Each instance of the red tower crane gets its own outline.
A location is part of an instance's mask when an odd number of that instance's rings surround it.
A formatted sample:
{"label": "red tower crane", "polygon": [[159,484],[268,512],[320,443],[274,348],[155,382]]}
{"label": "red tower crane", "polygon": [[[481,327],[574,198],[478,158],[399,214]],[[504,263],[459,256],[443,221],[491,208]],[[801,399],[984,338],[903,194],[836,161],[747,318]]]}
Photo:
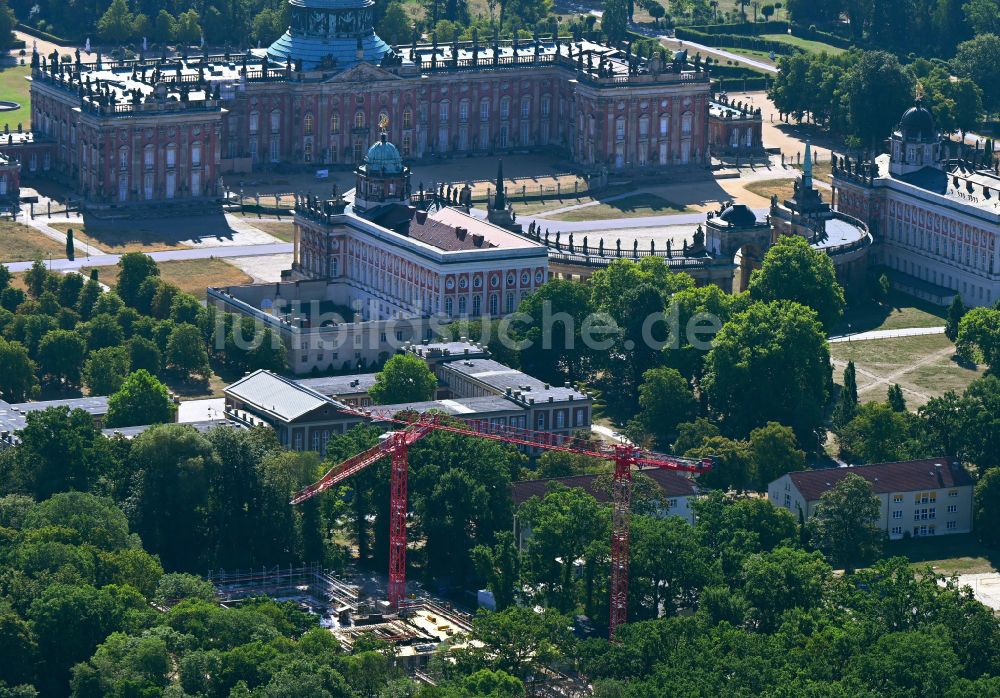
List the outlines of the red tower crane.
{"label": "red tower crane", "polygon": [[299,504],[341,482],[385,457],[391,458],[390,505],[389,603],[395,609],[405,596],[408,451],[413,443],[435,430],[545,450],[561,451],[612,460],[614,464],[612,491],[613,506],[610,595],[610,635],[613,640],[617,628],[627,622],[630,551],[630,515],[633,466],[701,473],[712,469],[712,459],[686,459],[652,452],[629,445],[596,443],[580,438],[493,424],[485,420],[441,419],[441,415],[421,414],[409,419],[368,411],[342,409],[345,413],[370,419],[403,425],[400,430],[384,434],[378,444],[332,468],[319,480],[295,494],[290,503]]}

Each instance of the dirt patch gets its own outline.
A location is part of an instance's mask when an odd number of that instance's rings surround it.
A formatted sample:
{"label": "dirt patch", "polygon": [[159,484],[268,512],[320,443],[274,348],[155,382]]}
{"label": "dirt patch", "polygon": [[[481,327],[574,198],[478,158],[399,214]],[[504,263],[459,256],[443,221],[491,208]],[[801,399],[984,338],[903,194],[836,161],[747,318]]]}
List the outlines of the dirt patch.
{"label": "dirt patch", "polygon": [[65,244],[47,237],[37,230],[25,225],[11,221],[3,220],[0,224],[0,263],[27,261],[31,261],[37,258],[45,259],[49,258],[62,259],[66,256]]}

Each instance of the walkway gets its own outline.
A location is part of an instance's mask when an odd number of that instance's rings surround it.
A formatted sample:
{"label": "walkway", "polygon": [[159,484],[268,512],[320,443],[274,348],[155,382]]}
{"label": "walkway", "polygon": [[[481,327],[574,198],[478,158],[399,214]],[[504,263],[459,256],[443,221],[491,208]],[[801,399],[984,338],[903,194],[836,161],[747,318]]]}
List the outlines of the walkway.
{"label": "walkway", "polygon": [[695,53],[700,52],[723,58],[745,64],[758,70],[772,74],[778,73],[779,69],[774,65],[749,57],[720,48],[712,47],[686,40],[682,40],[665,36],[659,36],[658,39],[669,42],[676,42],[679,46],[681,50],[685,49],[689,51],[689,58]]}
{"label": "walkway", "polygon": [[908,328],[884,330],[877,330],[830,337],[828,343],[836,343],[886,339],[904,337],[928,335],[943,334],[945,330],[944,326],[937,327],[928,327]]}
{"label": "walkway", "polygon": [[[293,243],[272,243],[274,244],[229,246],[209,248],[200,248],[152,252],[146,253],[155,261],[162,262],[219,258],[223,259],[293,253]],[[54,259],[45,262],[51,271],[77,271],[84,267],[109,266],[116,265],[122,256],[105,254],[88,257],[78,257],[74,260],[62,259]],[[14,262],[6,265],[9,270],[14,273],[28,271],[34,262]]]}

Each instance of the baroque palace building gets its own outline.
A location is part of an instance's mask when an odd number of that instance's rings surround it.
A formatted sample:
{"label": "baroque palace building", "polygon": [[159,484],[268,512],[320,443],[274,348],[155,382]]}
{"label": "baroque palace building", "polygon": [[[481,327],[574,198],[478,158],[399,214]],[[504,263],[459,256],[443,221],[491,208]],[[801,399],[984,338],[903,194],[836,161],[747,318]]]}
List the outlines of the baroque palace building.
{"label": "baroque palace building", "polygon": [[960,152],[959,144],[941,140],[930,112],[919,103],[904,113],[890,140],[890,152],[869,161],[838,160],[833,171],[834,198],[837,210],[866,221],[875,239],[875,260],[890,270],[894,287],[938,304],[948,304],[958,293],[969,306],[989,305],[1000,299],[1000,176],[994,163],[987,163],[980,153]]}
{"label": "baroque palace building", "polygon": [[[687,63],[686,54],[638,56],[624,49],[566,37],[419,43],[391,48],[372,29],[373,0],[292,0],[290,29],[269,48],[240,54],[190,56],[83,63],[79,57],[32,54],[32,133],[29,173],[43,170],[77,190],[89,205],[107,207],[172,200],[199,201],[221,197],[220,174],[281,166],[359,165],[383,123],[388,123],[388,136],[406,160],[554,148],[584,168],[683,170],[709,167],[710,80],[701,63]],[[27,166],[23,140],[0,138],[0,149]]]}

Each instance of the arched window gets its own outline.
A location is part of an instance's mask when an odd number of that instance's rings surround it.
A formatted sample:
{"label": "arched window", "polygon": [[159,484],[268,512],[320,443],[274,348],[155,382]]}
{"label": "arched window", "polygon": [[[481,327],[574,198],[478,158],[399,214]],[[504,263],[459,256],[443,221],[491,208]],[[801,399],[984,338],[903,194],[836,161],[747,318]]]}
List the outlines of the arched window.
{"label": "arched window", "polygon": [[449,120],[450,114],[450,104],[448,100],[444,100],[439,103],[439,109],[438,107],[439,115],[439,121],[446,124]]}
{"label": "arched window", "polygon": [[459,120],[462,124],[468,122],[469,118],[469,100],[464,99],[459,102]]}
{"label": "arched window", "polygon": [[201,156],[202,148],[201,144],[196,142],[191,147],[191,167],[201,167]]}
{"label": "arched window", "polygon": [[515,300],[515,296],[513,292],[509,292],[506,296],[506,313],[509,314],[514,312]]}
{"label": "arched window", "polygon": [[460,316],[466,314],[467,305],[465,296],[459,297],[458,310]]}
{"label": "arched window", "polygon": [[153,144],[150,144],[146,146],[145,145],[143,159],[144,165],[144,169],[148,170],[152,170],[154,165],[154,154],[155,152]]}
{"label": "arched window", "polygon": [[489,98],[482,98],[480,102],[480,121],[488,121],[490,117],[490,103]]}
{"label": "arched window", "polygon": [[253,134],[258,132],[259,124],[259,114],[255,111],[250,112],[248,121],[249,125],[249,132]]}
{"label": "arched window", "polygon": [[474,295],[472,305],[472,312],[473,316],[479,316],[481,313],[481,295]]}
{"label": "arched window", "polygon": [[661,114],[659,118],[659,135],[662,137],[667,137],[669,133],[669,115],[665,114]]}
{"label": "arched window", "polygon": [[119,166],[121,171],[128,171],[129,157],[128,148],[124,146],[119,149]]}
{"label": "arched window", "polygon": [[408,129],[412,128],[412,111],[409,107],[405,107],[403,111],[402,116],[402,129]]}
{"label": "arched window", "polygon": [[500,103],[500,118],[504,120],[509,119],[510,115],[510,97],[504,97]]}
{"label": "arched window", "polygon": [[639,118],[639,137],[642,139],[648,138],[649,134],[649,116],[644,115]]}
{"label": "arched window", "polygon": [[529,118],[531,114],[531,101],[530,97],[523,97],[521,101],[521,118]]}
{"label": "arched window", "polygon": [[331,134],[339,134],[340,130],[340,119],[339,114],[335,113],[330,117],[330,130]]}
{"label": "arched window", "polygon": [[280,130],[281,120],[281,111],[278,109],[273,109],[270,114],[270,129],[272,132],[276,132]]}
{"label": "arched window", "polygon": [[445,314],[449,316],[453,315],[453,299],[449,297],[445,301]]}
{"label": "arched window", "polygon": [[615,136],[617,141],[623,141],[625,138],[625,119],[622,115],[616,118],[615,127]]}
{"label": "arched window", "polygon": [[685,112],[681,117],[681,132],[682,136],[690,136],[692,132],[693,116],[691,112]]}
{"label": "arched window", "polygon": [[313,135],[313,118],[312,114],[307,113],[303,119],[303,131],[304,135],[309,136]]}
{"label": "arched window", "polygon": [[489,311],[491,316],[496,316],[499,312],[499,298],[497,294],[492,294],[490,297],[490,302]]}
{"label": "arched window", "polygon": [[362,110],[358,110],[355,115],[355,128],[360,129],[365,128],[365,115]]}
{"label": "arched window", "polygon": [[543,95],[541,99],[541,117],[545,118],[549,117],[550,113],[551,105],[551,99],[549,95]]}

